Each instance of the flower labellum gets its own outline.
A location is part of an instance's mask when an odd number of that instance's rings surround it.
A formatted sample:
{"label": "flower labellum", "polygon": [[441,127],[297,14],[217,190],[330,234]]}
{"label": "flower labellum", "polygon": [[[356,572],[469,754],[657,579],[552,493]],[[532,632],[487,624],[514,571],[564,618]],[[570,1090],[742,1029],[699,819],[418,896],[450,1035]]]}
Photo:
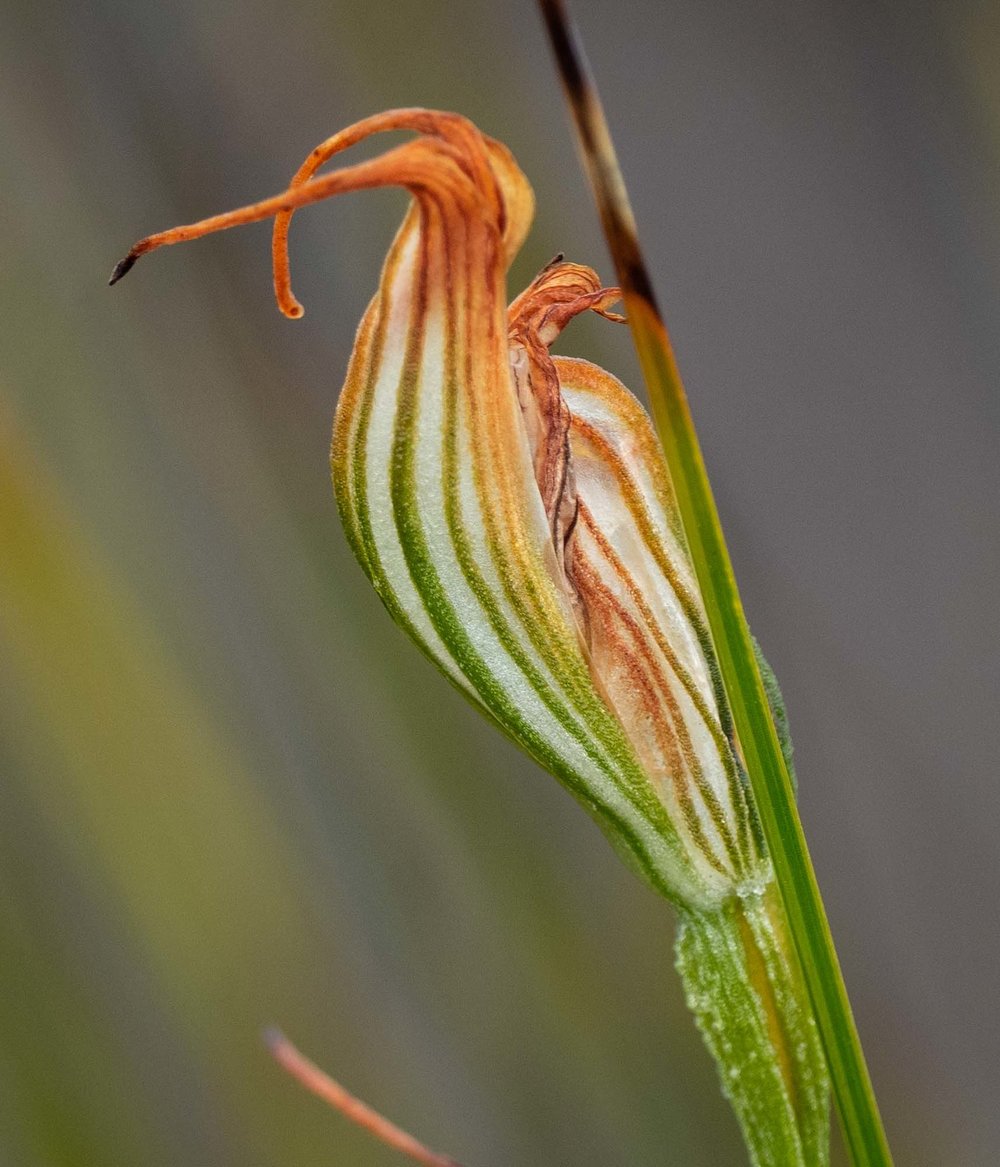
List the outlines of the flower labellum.
{"label": "flower labellum", "polygon": [[[346,129],[314,150],[285,193],[249,207],[142,240],[114,271],[113,283],[147,250],[274,215],[275,293],[286,316],[303,314],[289,287],[286,235],[293,210],[336,193],[386,185],[402,185],[414,198],[383,266],[380,285],[361,322],[333,427],[333,483],[345,531],[359,562],[393,617],[464,694],[576,795],[629,864],[682,911],[677,960],[692,1006],[744,1130],[752,1160],[763,1167],[819,1167],[827,1161],[827,1081],[812,1016],[787,939],[784,917],[721,685],[698,589],[660,449],[644,410],[619,380],[589,362],[550,355],[550,344],[575,316],[590,309],[612,319],[618,289],[602,287],[592,269],[556,258],[507,308],[506,272],[533,218],[532,190],[507,149],[457,115],[416,109],[388,112]],[[418,137],[374,159],[316,177],[328,159],[376,131],[414,130]]]}

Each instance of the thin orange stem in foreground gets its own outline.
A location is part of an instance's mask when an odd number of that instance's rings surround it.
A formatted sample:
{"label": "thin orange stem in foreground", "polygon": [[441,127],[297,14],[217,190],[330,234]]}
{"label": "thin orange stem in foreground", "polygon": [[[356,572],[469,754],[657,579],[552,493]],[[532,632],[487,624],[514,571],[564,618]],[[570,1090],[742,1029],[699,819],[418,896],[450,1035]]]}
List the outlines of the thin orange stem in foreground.
{"label": "thin orange stem in foreground", "polygon": [[276,1061],[293,1077],[314,1094],[380,1141],[426,1167],[462,1167],[455,1159],[432,1151],[352,1094],[307,1058],[280,1031],[270,1030],[265,1035],[265,1043]]}

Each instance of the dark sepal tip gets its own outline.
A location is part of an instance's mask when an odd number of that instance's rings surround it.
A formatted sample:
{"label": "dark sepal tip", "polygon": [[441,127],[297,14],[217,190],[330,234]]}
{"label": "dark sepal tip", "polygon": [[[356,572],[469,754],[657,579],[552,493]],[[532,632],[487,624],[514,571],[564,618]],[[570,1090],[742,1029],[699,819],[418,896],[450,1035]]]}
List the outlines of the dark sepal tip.
{"label": "dark sepal tip", "polygon": [[139,257],[130,253],[125,257],[116,265],[108,282],[109,286],[113,286],[131,270]]}

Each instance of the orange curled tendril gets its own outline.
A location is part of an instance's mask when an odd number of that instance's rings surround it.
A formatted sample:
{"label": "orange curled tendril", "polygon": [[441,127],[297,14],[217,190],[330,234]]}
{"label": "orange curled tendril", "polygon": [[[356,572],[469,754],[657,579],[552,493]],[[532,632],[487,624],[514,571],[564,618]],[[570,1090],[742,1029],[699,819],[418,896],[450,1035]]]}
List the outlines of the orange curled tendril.
{"label": "orange curled tendril", "polygon": [[[238,209],[164,231],[139,240],[114,269],[108,284],[115,284],[129,272],[139,258],[159,248],[193,240],[215,232],[274,218],[272,253],[275,298],[282,313],[292,319],[301,318],[305,311],[291,291],[287,240],[290,221],[295,210],[339,194],[389,185],[401,186],[416,194],[425,189],[432,174],[437,188],[449,187],[458,198],[491,197],[503,220],[503,200],[478,130],[462,116],[415,108],[395,110],[369,117],[332,136],[313,150],[282,193]],[[410,130],[422,135],[376,158],[316,178],[316,171],[334,156],[374,134],[396,130]]]}

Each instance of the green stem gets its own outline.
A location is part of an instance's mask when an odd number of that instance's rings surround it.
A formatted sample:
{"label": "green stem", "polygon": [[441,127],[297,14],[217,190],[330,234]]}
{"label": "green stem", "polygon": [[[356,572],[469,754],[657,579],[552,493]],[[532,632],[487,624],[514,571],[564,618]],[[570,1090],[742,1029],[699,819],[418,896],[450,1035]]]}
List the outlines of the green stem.
{"label": "green stem", "polygon": [[831,1076],[836,1103],[850,1156],[855,1167],[891,1167],[891,1156],[779,743],[774,729],[731,564],[680,375],[638,243],[633,215],[599,98],[563,0],[539,0],[576,126],[585,163],[617,270],[627,312],[706,610],[725,688],[787,914],[790,931],[813,1006]]}
{"label": "green stem", "polygon": [[676,940],[677,968],[683,980],[689,1006],[718,1067],[722,1088],[737,1114],[754,1167],[827,1167],[829,1160],[829,1084],[815,1021],[789,948],[785,916],[774,884],[763,892],[732,899],[714,912],[683,912]]}

